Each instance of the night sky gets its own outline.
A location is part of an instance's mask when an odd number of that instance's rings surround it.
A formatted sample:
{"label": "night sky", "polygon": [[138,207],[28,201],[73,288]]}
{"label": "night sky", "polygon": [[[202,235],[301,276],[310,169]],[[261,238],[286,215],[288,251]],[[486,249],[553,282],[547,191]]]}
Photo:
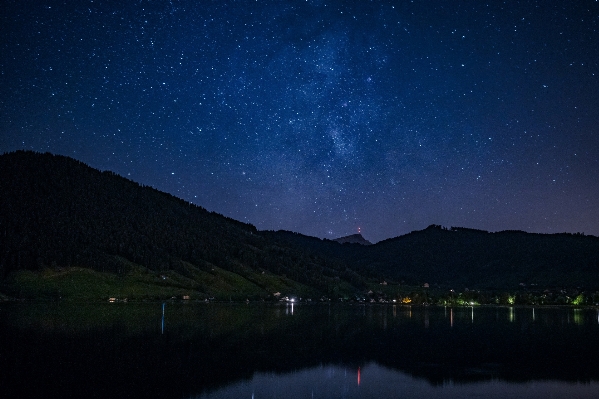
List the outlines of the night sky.
{"label": "night sky", "polygon": [[567,1],[261,1],[39,1],[3,0],[0,11],[0,153],[22,149],[68,155],[100,170],[109,170],[230,217],[253,224],[259,229],[284,229],[319,237],[334,238],[358,232],[374,242],[437,224],[490,230],[519,230],[544,233],[573,232],[599,235],[599,3],[595,0]]}

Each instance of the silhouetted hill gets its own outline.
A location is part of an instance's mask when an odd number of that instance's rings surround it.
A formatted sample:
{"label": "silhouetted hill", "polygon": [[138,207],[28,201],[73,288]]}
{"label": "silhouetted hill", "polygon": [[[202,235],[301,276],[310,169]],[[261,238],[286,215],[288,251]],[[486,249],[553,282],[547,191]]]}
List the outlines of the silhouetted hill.
{"label": "silhouetted hill", "polygon": [[419,285],[426,283],[461,289],[466,287],[484,289],[519,289],[521,283],[528,287],[585,287],[591,289],[599,289],[599,238],[580,234],[535,234],[518,231],[504,231],[495,233],[479,230],[457,227],[446,228],[436,225],[432,225],[425,229],[382,241],[370,246],[354,245],[339,245],[333,241],[314,238],[288,232],[270,232],[282,241],[308,249],[322,256],[343,262],[352,270],[364,276],[376,277],[404,284]]}
{"label": "silhouetted hill", "polygon": [[373,246],[370,251],[350,265],[357,270],[375,272],[388,277],[413,283],[429,283],[452,284],[464,287],[491,288],[513,288],[522,283],[528,286],[532,284],[548,287],[555,286],[570,286],[599,287],[599,238],[580,234],[533,234],[520,231],[504,231],[495,233],[459,227],[446,228],[432,224],[427,229],[380,242]]}
{"label": "silhouetted hill", "polygon": [[360,233],[338,238],[333,240],[334,241],[342,244],[346,243],[353,244],[368,245],[372,245],[372,243],[364,238]]}
{"label": "silhouetted hill", "polygon": [[[215,287],[241,295],[250,292],[266,294],[276,291],[309,288],[315,292],[326,293],[338,290],[340,285],[351,287],[349,283],[335,278],[343,275],[346,267],[339,262],[331,262],[302,250],[271,241],[258,233],[254,226],[230,219],[149,187],[145,187],[109,172],[101,172],[68,157],[21,151],[0,156],[0,278],[14,271],[81,267],[123,276],[141,267],[168,282],[176,280],[181,287],[192,288],[207,295],[215,292]],[[167,279],[166,272],[177,273]],[[354,279],[354,284],[361,285],[360,279]]]}
{"label": "silhouetted hill", "polygon": [[343,244],[286,231],[257,231],[254,226],[233,220],[149,187],[145,187],[109,172],[101,172],[68,157],[20,151],[0,156],[0,287],[11,295],[27,296],[26,286],[33,284],[29,271],[44,274],[34,282],[37,291],[55,297],[81,292],[84,285],[90,296],[115,292],[132,293],[143,298],[146,292],[159,292],[159,296],[188,294],[200,298],[212,296],[241,299],[246,297],[263,298],[277,291],[285,294],[338,296],[365,290],[367,280],[406,284],[462,288],[515,289],[522,283],[527,286],[599,288],[599,238],[580,234],[532,234],[519,231],[489,232],[464,228],[446,228],[436,225],[372,245]]}

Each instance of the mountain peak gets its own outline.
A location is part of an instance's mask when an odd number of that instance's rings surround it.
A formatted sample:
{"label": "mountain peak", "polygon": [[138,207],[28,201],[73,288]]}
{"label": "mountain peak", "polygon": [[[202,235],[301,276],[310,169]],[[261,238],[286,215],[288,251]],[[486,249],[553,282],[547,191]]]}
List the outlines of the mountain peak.
{"label": "mountain peak", "polygon": [[350,235],[338,238],[333,240],[341,244],[348,243],[355,243],[363,245],[372,245],[372,243],[367,240],[359,233],[351,235]]}

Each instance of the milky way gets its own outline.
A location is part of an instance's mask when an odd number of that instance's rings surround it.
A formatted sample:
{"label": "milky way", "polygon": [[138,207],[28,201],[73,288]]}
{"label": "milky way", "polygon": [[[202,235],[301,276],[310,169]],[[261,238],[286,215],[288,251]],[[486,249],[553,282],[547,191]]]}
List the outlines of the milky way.
{"label": "milky way", "polygon": [[284,229],[329,239],[358,232],[358,227],[367,239],[377,241],[436,224],[497,231],[509,229],[543,233],[576,232],[599,235],[599,1],[455,1],[151,1],[119,2],[97,1],[41,2],[4,1],[0,13],[0,152],[27,149],[71,156],[93,167],[114,172],[262,229]]}

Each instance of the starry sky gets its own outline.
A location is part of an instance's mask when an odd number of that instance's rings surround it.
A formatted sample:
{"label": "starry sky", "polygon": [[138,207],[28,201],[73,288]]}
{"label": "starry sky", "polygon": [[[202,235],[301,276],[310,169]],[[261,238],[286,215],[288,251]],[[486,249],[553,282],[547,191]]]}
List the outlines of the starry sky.
{"label": "starry sky", "polygon": [[434,1],[338,1],[334,0],[270,1],[107,1],[36,1],[4,0],[0,6],[0,153],[24,149],[68,155],[98,169],[111,171],[264,230],[289,230],[323,238],[334,238],[359,232],[374,242],[437,224],[495,231],[518,230],[543,233],[580,232],[599,236],[599,3],[595,0],[567,1]]}

